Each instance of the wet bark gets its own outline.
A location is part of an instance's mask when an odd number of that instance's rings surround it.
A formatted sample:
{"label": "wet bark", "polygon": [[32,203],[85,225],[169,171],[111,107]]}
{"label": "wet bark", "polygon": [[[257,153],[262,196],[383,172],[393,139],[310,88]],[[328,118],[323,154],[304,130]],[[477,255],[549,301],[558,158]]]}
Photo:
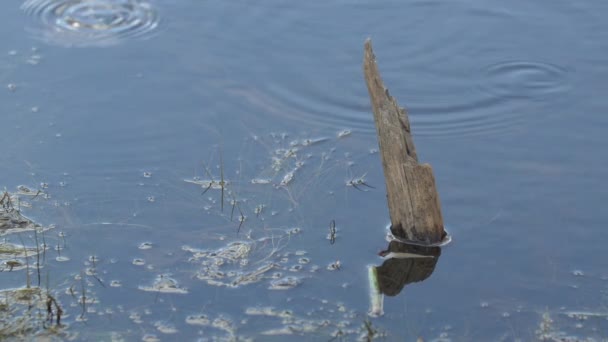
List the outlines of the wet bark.
{"label": "wet bark", "polygon": [[419,164],[417,155],[406,110],[400,107],[395,99],[390,95],[381,78],[372,48],[371,40],[365,41],[364,54],[364,73],[371,101],[378,138],[386,184],[388,204],[391,220],[391,230],[394,235],[400,238],[420,243],[431,244],[440,242],[444,238],[445,234],[439,199],[431,166],[427,164]]}

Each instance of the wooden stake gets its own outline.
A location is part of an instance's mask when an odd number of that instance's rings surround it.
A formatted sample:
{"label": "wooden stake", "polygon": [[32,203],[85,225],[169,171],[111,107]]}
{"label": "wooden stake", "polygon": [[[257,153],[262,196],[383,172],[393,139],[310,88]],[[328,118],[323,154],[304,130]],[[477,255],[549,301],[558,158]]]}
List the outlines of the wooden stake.
{"label": "wooden stake", "polygon": [[370,38],[365,42],[364,53],[364,73],[371,101],[381,154],[386,184],[388,204],[391,220],[391,231],[397,237],[417,243],[428,244],[440,243],[446,234],[444,230],[439,199],[431,166],[427,164],[419,164],[411,132],[409,120],[405,109],[401,108],[385,87],[378,70]]}

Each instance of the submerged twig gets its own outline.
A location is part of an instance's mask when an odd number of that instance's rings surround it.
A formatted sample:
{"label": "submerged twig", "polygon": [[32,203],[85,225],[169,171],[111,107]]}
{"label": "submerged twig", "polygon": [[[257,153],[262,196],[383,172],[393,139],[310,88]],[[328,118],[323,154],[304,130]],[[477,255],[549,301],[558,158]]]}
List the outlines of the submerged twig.
{"label": "submerged twig", "polygon": [[40,263],[40,254],[38,238],[37,231],[39,229],[35,228],[34,229],[34,234],[36,246],[36,265],[37,273],[38,287],[42,286],[41,285]]}
{"label": "submerged twig", "polygon": [[354,177],[346,183],[347,186],[351,186],[360,191],[367,191],[365,190],[360,188],[359,186],[364,186],[370,188],[376,188],[366,183],[364,179],[367,173],[366,173],[361,176],[362,177],[356,178],[354,178]]}
{"label": "submerged twig", "polygon": [[18,236],[22,245],[24,252],[26,264],[26,287],[29,289],[31,286],[30,276],[29,259],[27,252],[27,249],[22,238],[21,234],[18,234]]}
{"label": "submerged twig", "polygon": [[83,320],[84,320],[84,316],[86,311],[86,294],[85,281],[85,277],[83,272],[81,272],[81,292],[82,310],[80,318]]}
{"label": "submerged twig", "polygon": [[221,197],[221,210],[223,213],[224,203],[224,185],[225,187],[224,176],[223,158],[223,154],[221,150],[220,151],[220,177]]}

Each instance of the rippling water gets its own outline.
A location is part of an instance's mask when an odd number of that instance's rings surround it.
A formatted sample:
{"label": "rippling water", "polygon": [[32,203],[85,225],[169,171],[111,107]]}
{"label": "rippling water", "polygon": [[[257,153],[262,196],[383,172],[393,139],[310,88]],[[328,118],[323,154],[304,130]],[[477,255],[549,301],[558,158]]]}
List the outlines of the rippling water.
{"label": "rippling water", "polygon": [[34,23],[33,34],[44,40],[54,43],[70,46],[90,46],[115,44],[126,39],[136,37],[144,37],[152,33],[157,27],[159,23],[159,17],[155,8],[149,2],[137,0],[26,0],[22,6],[23,10],[33,18]]}

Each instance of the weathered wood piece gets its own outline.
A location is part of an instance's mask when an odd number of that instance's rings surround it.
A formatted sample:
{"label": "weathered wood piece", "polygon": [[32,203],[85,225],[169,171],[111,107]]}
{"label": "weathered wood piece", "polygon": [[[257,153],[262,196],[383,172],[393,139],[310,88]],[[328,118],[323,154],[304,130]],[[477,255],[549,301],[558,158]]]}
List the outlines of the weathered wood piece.
{"label": "weathered wood piece", "polygon": [[378,70],[370,38],[365,42],[364,53],[364,73],[371,101],[378,138],[386,184],[388,204],[391,220],[391,231],[397,237],[418,243],[429,244],[439,243],[446,235],[441,214],[439,198],[431,166],[427,164],[419,164],[410,128],[409,120],[405,109],[401,108],[385,87]]}

